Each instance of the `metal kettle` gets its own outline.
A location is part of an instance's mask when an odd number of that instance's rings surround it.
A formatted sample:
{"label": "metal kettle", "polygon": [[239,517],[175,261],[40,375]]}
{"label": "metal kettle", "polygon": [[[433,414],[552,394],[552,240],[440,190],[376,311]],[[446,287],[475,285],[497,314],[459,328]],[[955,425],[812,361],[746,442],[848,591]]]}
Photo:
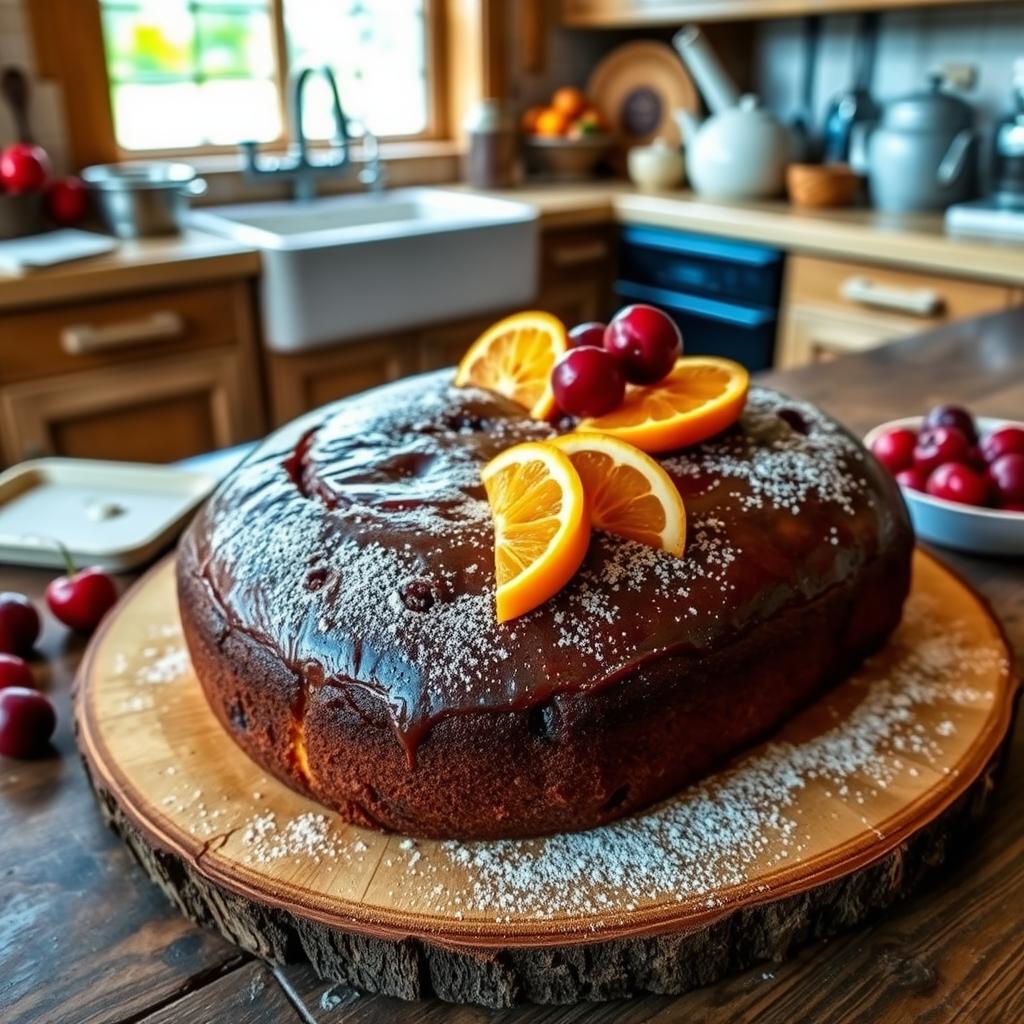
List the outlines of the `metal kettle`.
{"label": "metal kettle", "polygon": [[875,208],[895,212],[941,210],[953,203],[973,198],[976,193],[979,136],[975,126],[975,113],[972,105],[945,89],[946,76],[936,73],[931,76],[929,89],[886,102],[878,122],[856,125],[852,136],[850,161],[856,171],[867,174],[871,198]]}

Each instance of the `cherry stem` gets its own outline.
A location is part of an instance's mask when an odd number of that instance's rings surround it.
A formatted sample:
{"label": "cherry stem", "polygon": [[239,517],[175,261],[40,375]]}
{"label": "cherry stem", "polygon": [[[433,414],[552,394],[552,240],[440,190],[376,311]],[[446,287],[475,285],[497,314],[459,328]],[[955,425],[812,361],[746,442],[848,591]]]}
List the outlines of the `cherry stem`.
{"label": "cherry stem", "polygon": [[77,569],[69,551],[65,545],[60,540],[54,540],[55,545],[58,547],[65,565],[66,573],[69,578],[77,574]]}

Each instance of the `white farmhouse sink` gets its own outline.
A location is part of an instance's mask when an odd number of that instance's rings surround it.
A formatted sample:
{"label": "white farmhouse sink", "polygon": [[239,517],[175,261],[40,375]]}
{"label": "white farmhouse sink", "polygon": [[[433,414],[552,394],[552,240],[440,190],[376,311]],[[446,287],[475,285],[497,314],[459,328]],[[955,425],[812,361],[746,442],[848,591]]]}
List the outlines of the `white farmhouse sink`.
{"label": "white farmhouse sink", "polygon": [[277,202],[227,206],[194,211],[189,218],[196,227],[261,249],[263,260],[262,301],[266,343],[277,352],[296,352],[350,339],[491,311],[504,311],[534,300],[538,275],[538,230],[536,209],[522,203],[430,188],[407,188],[382,193],[320,198],[307,203]]}

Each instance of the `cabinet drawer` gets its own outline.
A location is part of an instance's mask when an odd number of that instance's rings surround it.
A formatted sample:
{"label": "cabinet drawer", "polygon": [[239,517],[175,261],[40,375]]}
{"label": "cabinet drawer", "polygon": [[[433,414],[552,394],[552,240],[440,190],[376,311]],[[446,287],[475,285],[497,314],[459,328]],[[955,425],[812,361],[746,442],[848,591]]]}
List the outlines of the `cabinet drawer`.
{"label": "cabinet drawer", "polygon": [[793,304],[860,316],[875,315],[882,318],[924,326],[995,311],[1010,305],[1010,289],[1001,286],[861,264],[827,260],[803,256],[792,256],[787,265],[787,300]]}
{"label": "cabinet drawer", "polygon": [[606,228],[585,228],[581,229],[559,229],[545,232],[542,237],[542,286],[545,287],[555,282],[598,276],[610,280],[613,275],[615,252],[614,238],[611,230]]}
{"label": "cabinet drawer", "polygon": [[237,343],[244,324],[248,323],[248,290],[244,282],[136,295],[0,316],[0,381],[8,383],[96,368],[138,358]]}

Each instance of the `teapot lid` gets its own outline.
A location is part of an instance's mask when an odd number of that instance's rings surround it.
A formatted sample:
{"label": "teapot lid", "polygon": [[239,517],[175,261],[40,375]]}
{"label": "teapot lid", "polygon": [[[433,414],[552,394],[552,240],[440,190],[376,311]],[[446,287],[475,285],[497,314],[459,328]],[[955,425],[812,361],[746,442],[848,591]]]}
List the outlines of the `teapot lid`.
{"label": "teapot lid", "polygon": [[940,88],[940,79],[933,78],[930,90],[910,94],[887,103],[884,108],[882,123],[885,128],[909,132],[955,132],[972,126],[974,122],[974,108],[963,99]]}

